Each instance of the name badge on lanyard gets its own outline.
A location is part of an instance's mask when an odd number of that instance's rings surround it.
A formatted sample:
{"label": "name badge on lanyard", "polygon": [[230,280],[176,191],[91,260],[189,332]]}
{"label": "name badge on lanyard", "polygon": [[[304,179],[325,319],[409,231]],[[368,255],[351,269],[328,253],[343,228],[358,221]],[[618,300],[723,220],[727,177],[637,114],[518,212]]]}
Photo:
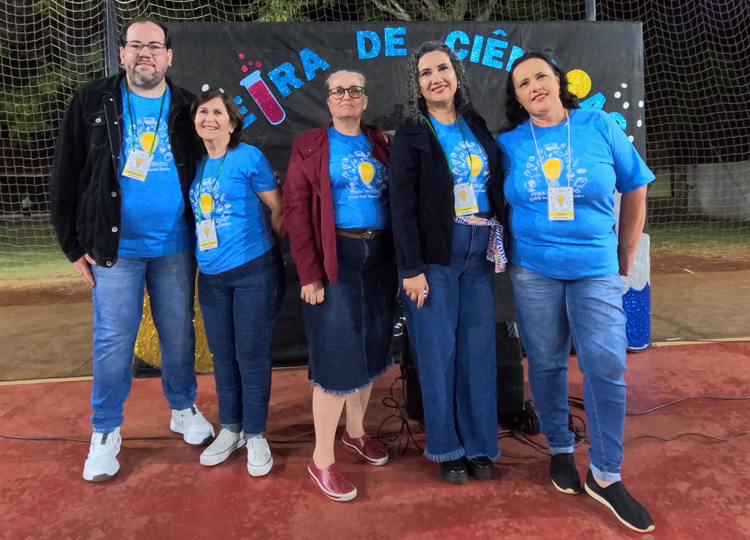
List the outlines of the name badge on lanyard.
{"label": "name badge on lanyard", "polygon": [[574,220],[574,197],[573,188],[569,186],[567,187],[548,187],[548,217],[550,221],[567,221]]}
{"label": "name badge on lanyard", "polygon": [[216,230],[215,221],[212,217],[211,219],[204,219],[197,223],[196,222],[198,240],[198,244],[200,251],[204,251],[216,248],[218,247],[218,240]]}
{"label": "name badge on lanyard", "polygon": [[457,216],[476,214],[479,211],[474,189],[473,183],[469,182],[465,182],[454,185],[454,202],[455,212]]}
{"label": "name badge on lanyard", "polygon": [[132,149],[129,155],[121,175],[126,177],[141,181],[145,181],[147,175],[154,157],[143,150]]}
{"label": "name badge on lanyard", "polygon": [[162,96],[161,104],[159,114],[154,131],[150,151],[140,150],[136,149],[135,123],[133,117],[133,108],[128,83],[125,84],[128,102],[128,110],[130,118],[130,131],[132,143],[132,147],[122,172],[122,176],[144,182],[146,178],[153,160],[153,153],[156,146],[159,129],[166,97],[166,88]]}

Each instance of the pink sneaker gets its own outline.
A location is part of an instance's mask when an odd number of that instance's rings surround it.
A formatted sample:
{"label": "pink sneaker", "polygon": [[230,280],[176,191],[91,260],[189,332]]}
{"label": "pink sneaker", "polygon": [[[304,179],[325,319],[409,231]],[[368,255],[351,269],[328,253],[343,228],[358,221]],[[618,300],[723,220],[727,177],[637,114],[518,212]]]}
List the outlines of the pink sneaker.
{"label": "pink sneaker", "polygon": [[361,437],[355,439],[350,437],[345,430],[342,439],[345,446],[361,455],[370,465],[381,466],[386,464],[389,456],[385,448],[381,445],[370,438],[366,433]]}
{"label": "pink sneaker", "polygon": [[311,478],[330,499],[341,502],[351,500],[355,498],[357,494],[357,489],[347,480],[340,473],[335,463],[324,469],[320,469],[314,465],[314,460],[311,459],[308,469]]}

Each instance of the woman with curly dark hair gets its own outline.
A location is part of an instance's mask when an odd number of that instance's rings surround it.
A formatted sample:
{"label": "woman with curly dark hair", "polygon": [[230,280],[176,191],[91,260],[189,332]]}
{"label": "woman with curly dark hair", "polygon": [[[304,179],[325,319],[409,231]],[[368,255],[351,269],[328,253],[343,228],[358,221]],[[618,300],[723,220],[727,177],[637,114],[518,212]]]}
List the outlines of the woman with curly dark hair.
{"label": "woman with curly dark hair", "polygon": [[[508,175],[503,189],[509,204],[511,241],[509,273],[512,281],[519,327],[527,353],[529,380],[539,417],[541,430],[547,439],[551,455],[550,472],[553,485],[563,493],[578,494],[582,485],[574,459],[574,435],[568,428],[568,362],[573,338],[578,366],[584,376],[584,398],[591,442],[589,469],[585,483],[586,492],[612,510],[627,527],[643,533],[654,529],[654,523],[646,509],[628,493],[621,481],[622,441],[625,417],[626,319],[622,303],[623,279],[631,271],[645,219],[647,185],[655,178],[615,120],[602,110],[579,109],[574,96],[568,91],[565,73],[544,54],[528,53],[515,61],[508,78],[506,107],[509,124],[497,138],[498,145],[506,150]],[[615,214],[615,189],[622,194],[618,221]]]}
{"label": "woman with curly dark hair", "polygon": [[412,55],[407,65],[407,121],[397,130],[391,155],[392,224],[407,326],[417,365],[422,391],[427,441],[426,458],[441,463],[442,479],[450,483],[465,483],[470,475],[485,480],[493,476],[493,461],[500,455],[497,439],[496,371],[493,291],[494,271],[504,270],[503,234],[504,206],[502,189],[490,189],[490,184],[502,185],[501,154],[484,121],[472,108],[468,81],[462,65],[451,49],[439,41],[423,43]]}

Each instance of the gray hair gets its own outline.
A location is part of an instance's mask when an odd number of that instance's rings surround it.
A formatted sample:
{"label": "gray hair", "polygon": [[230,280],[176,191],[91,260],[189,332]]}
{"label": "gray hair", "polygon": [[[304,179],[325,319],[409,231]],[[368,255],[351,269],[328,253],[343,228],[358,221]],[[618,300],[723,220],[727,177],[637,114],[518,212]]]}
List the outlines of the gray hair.
{"label": "gray hair", "polygon": [[361,86],[364,88],[366,87],[366,80],[365,76],[361,73],[357,71],[349,70],[338,70],[333,73],[326,79],[325,84],[328,89],[330,89],[330,83],[333,78],[338,75],[344,73],[349,73],[354,74],[360,77],[362,82]]}
{"label": "gray hair", "polygon": [[468,77],[461,62],[453,51],[441,41],[428,41],[419,46],[412,54],[407,64],[407,100],[405,110],[406,118],[419,122],[424,121],[424,117],[428,114],[425,100],[421,93],[419,82],[419,72],[418,65],[419,61],[425,54],[436,51],[440,51],[446,53],[456,74],[458,87],[454,96],[454,104],[458,115],[474,111],[471,101]]}

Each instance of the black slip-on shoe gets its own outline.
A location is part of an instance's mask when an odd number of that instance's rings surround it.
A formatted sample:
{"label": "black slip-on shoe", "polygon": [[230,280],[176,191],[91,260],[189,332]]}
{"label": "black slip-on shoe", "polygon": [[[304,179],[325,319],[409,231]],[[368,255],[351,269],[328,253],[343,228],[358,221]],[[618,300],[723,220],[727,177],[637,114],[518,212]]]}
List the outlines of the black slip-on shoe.
{"label": "black slip-on shoe", "polygon": [[477,456],[479,457],[472,458],[468,460],[468,470],[470,475],[479,480],[488,480],[494,478],[494,468],[493,463],[487,456]]}
{"label": "black slip-on shoe", "polygon": [[596,500],[608,507],[623,524],[635,531],[643,533],[652,531],[655,527],[653,520],[645,507],[632,497],[626,489],[622,482],[616,482],[604,488],[598,485],[590,468],[586,479],[585,488],[587,493]]}
{"label": "black slip-on shoe", "polygon": [[573,453],[560,453],[551,455],[550,468],[550,473],[554,487],[560,492],[568,494],[578,494],[581,490],[581,486],[580,477],[576,468]]}
{"label": "black slip-on shoe", "polygon": [[467,459],[464,456],[458,459],[440,463],[441,475],[443,480],[448,483],[457,484],[462,484],[467,482],[469,478],[468,465]]}

